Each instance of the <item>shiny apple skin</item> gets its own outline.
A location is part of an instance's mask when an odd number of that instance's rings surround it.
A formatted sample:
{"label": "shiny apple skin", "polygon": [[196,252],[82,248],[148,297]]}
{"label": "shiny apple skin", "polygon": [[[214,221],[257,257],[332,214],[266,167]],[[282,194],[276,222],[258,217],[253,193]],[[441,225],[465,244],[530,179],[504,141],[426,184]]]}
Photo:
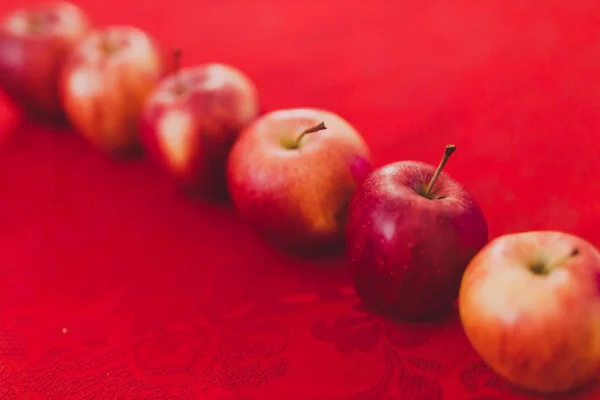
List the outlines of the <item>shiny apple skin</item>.
{"label": "shiny apple skin", "polygon": [[[294,253],[312,255],[341,249],[348,205],[352,194],[372,169],[372,155],[366,143],[358,131],[340,116],[326,110],[306,108],[273,111],[261,117],[246,128],[233,146],[228,163],[228,185],[233,203],[241,215],[258,231],[278,246]],[[327,129],[305,135],[298,149],[288,149],[283,143],[294,142],[302,131],[317,125],[322,122],[326,124]]]}
{"label": "shiny apple skin", "polygon": [[258,94],[255,85],[245,74],[233,67],[223,64],[211,63],[181,70],[164,79],[146,101],[141,117],[140,132],[144,146],[150,156],[157,162],[184,188],[191,193],[204,195],[210,198],[223,198],[227,196],[226,173],[227,159],[232,146],[242,129],[258,116],[259,111]]}
{"label": "shiny apple skin", "polygon": [[126,26],[110,26],[92,32],[78,44],[66,60],[61,79],[61,93],[65,111],[72,125],[96,147],[110,154],[121,155],[140,152],[139,127],[139,120],[144,101],[159,82],[164,70],[164,56],[155,42],[148,34],[134,27]]}
{"label": "shiny apple skin", "polygon": [[83,38],[90,28],[90,21],[87,15],[78,7],[69,2],[50,2],[27,8],[19,8],[6,15],[0,23],[0,86],[28,117],[40,120],[64,121],[64,115],[59,98],[59,76],[64,61],[71,49]]}
{"label": "shiny apple skin", "polygon": [[470,260],[488,241],[488,230],[485,218],[479,206],[471,194],[446,173],[442,172],[434,187],[434,195],[444,199],[428,199],[417,193],[426,188],[436,168],[424,163],[413,161],[401,161],[381,167],[370,175],[353,197],[349,210],[346,240],[346,245],[350,276],[358,295],[366,305],[383,314],[396,319],[425,319],[450,308],[457,297],[462,275]]}
{"label": "shiny apple skin", "polygon": [[[579,388],[595,380],[600,375],[600,253],[592,244],[572,234],[550,231],[535,231],[504,235],[490,242],[470,263],[464,275],[460,290],[459,309],[464,330],[475,350],[491,368],[514,384],[535,391],[549,393],[565,392]],[[541,258],[547,262],[559,264],[547,275],[536,275],[529,268]],[[575,248],[579,254],[565,259]]]}

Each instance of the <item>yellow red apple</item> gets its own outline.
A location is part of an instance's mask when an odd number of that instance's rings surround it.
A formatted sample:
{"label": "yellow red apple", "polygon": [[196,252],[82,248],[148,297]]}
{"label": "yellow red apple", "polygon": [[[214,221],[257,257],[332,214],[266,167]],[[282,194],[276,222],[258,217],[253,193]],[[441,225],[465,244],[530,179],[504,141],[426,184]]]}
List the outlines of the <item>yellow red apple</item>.
{"label": "yellow red apple", "polygon": [[513,384],[540,392],[551,393],[566,392],[583,386],[598,378],[600,371],[600,253],[592,244],[581,238],[564,232],[535,231],[510,234],[496,238],[480,251],[469,264],[462,281],[459,298],[459,310],[465,333],[476,351],[490,367]]}
{"label": "yellow red apple", "polygon": [[89,31],[90,21],[86,14],[78,7],[68,2],[58,1],[17,9],[5,16],[0,24],[0,86],[28,116],[47,119],[60,119],[64,117],[59,97],[59,77],[64,60],[69,52],[84,36]]}
{"label": "yellow red apple", "polygon": [[257,90],[252,82],[244,73],[229,65],[212,63],[179,69],[179,51],[175,55],[176,66],[174,72],[165,78],[146,100],[141,116],[140,131],[142,141],[149,155],[184,187],[194,192],[213,197],[221,197],[227,193],[225,173],[228,154],[240,131],[258,115],[259,110]]}
{"label": "yellow red apple", "polygon": [[229,190],[235,207],[245,219],[260,232],[282,247],[295,252],[312,253],[335,248],[342,243],[348,204],[354,191],[372,169],[372,156],[365,141],[356,129],[340,116],[326,110],[302,108],[274,111],[263,115],[248,126],[241,134],[231,150],[227,168]]}
{"label": "yellow red apple", "polygon": [[134,27],[126,26],[112,26],[93,31],[76,46],[65,62],[61,82],[62,99],[67,116],[75,128],[93,144],[102,150],[112,154],[119,154],[139,150],[140,145],[138,125],[141,109],[146,98],[159,82],[163,72],[164,65],[162,53],[154,41],[147,33]]}

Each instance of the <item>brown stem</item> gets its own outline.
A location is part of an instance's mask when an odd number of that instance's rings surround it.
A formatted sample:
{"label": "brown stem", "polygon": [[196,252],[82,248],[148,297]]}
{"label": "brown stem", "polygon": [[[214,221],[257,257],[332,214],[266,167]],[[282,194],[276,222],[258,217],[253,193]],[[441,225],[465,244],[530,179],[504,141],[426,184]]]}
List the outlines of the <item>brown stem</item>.
{"label": "brown stem", "polygon": [[575,248],[568,254],[562,258],[557,262],[551,265],[550,267],[553,268],[566,262],[571,258],[576,256],[579,254],[579,250],[576,248]]}
{"label": "brown stem", "polygon": [[182,81],[178,75],[181,69],[181,62],[182,52],[179,48],[173,51],[172,69],[172,73],[174,77],[175,84],[174,87],[174,91],[177,95],[181,95],[185,93],[185,89],[184,85]]}
{"label": "brown stem", "polygon": [[32,33],[38,33],[41,31],[45,21],[45,19],[44,15],[40,12],[34,12],[29,19],[29,27]]}
{"label": "brown stem", "polygon": [[322,122],[317,125],[307,129],[302,132],[296,141],[296,147],[297,149],[300,145],[301,140],[305,135],[327,129],[324,122]]}
{"label": "brown stem", "polygon": [[177,74],[179,71],[181,67],[181,62],[182,52],[180,49],[176,49],[173,53],[173,74]]}
{"label": "brown stem", "polygon": [[429,198],[435,184],[445,165],[449,159],[456,149],[456,146],[450,144],[446,146],[444,155],[433,176],[430,181],[428,186],[425,192],[425,197]]}
{"label": "brown stem", "polygon": [[530,268],[533,273],[540,275],[546,275],[550,273],[554,268],[567,262],[571,258],[576,257],[579,253],[579,249],[575,248],[568,254],[561,258],[558,262],[552,263],[546,263],[541,260],[532,264]]}

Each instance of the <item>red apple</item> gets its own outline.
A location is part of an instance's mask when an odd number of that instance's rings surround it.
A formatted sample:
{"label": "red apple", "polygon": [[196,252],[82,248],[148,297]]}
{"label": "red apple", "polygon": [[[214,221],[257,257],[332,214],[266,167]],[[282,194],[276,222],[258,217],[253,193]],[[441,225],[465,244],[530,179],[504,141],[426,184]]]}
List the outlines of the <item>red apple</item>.
{"label": "red apple", "polygon": [[140,130],[142,140],[150,156],[186,188],[203,194],[220,196],[226,194],[226,183],[225,172],[228,154],[240,131],[258,115],[258,100],[257,91],[251,80],[240,71],[230,66],[221,64],[208,64],[178,70],[178,53],[176,53],[176,71],[162,81],[146,101],[142,112]]}
{"label": "red apple", "polygon": [[80,42],[66,60],[62,76],[62,98],[67,116],[76,129],[98,148],[110,153],[124,153],[139,149],[138,123],[143,103],[151,91],[156,87],[163,72],[163,60],[162,55],[153,40],[144,32],[134,27],[122,26],[113,26],[103,29],[94,31]]}
{"label": "red apple", "polygon": [[29,116],[54,119],[60,119],[63,115],[59,98],[59,77],[61,68],[65,58],[74,45],[89,31],[89,21],[84,12],[74,5],[66,2],[53,2],[29,8],[20,8],[7,15],[0,24],[0,86]]}
{"label": "red apple", "polygon": [[255,228],[280,246],[294,252],[313,253],[331,250],[343,242],[343,236],[347,206],[356,187],[372,169],[371,153],[361,135],[346,121],[334,113],[317,109],[286,109],[272,112],[262,116],[245,129],[231,150],[228,166],[228,185],[233,202],[239,212]]}
{"label": "red apple", "polygon": [[515,384],[528,389],[549,393],[570,391],[590,382],[600,375],[600,253],[592,244],[578,237],[563,232],[538,231],[503,235],[492,241],[473,258],[464,275],[460,289],[459,302],[460,317],[466,334],[477,353],[500,375]]}
{"label": "red apple", "polygon": [[471,259],[487,243],[488,233],[486,221],[477,203],[469,192],[451,177],[441,171],[455,147],[448,145],[444,158],[437,169],[431,165],[414,161],[402,161],[385,166],[372,173],[353,197],[349,211],[347,231],[347,253],[351,278],[359,297],[369,306],[388,316],[403,319],[421,319],[443,311],[451,307],[458,294],[462,274]]}

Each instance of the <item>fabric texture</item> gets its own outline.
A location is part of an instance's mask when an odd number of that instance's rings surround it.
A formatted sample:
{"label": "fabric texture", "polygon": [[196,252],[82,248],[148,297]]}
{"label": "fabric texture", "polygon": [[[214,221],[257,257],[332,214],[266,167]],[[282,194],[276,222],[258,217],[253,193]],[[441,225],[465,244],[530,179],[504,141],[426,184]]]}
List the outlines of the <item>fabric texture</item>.
{"label": "fabric texture", "polygon": [[[548,398],[515,388],[490,370],[472,350],[462,330],[456,311],[426,323],[395,322],[364,311],[350,284],[343,255],[304,260],[275,249],[247,226],[228,204],[210,204],[184,195],[148,160],[118,161],[99,153],[70,129],[36,125],[22,120],[6,97],[0,99],[0,348],[0,399],[84,399],[359,400],[500,400]],[[364,135],[379,166],[398,160],[414,159],[437,165],[446,143],[458,145],[446,171],[466,186],[479,201],[489,223],[491,238],[510,232],[546,229],[569,231],[599,245],[600,67],[600,9],[595,0],[502,2],[489,0],[259,1],[78,0],[97,25],[132,24],[148,31],[167,49],[183,48],[183,65],[217,61],[232,64],[247,73],[259,88],[263,110],[305,106],[321,107],[342,115]],[[600,399],[600,386],[595,385],[557,399]],[[33,1],[2,0],[1,13]]]}

